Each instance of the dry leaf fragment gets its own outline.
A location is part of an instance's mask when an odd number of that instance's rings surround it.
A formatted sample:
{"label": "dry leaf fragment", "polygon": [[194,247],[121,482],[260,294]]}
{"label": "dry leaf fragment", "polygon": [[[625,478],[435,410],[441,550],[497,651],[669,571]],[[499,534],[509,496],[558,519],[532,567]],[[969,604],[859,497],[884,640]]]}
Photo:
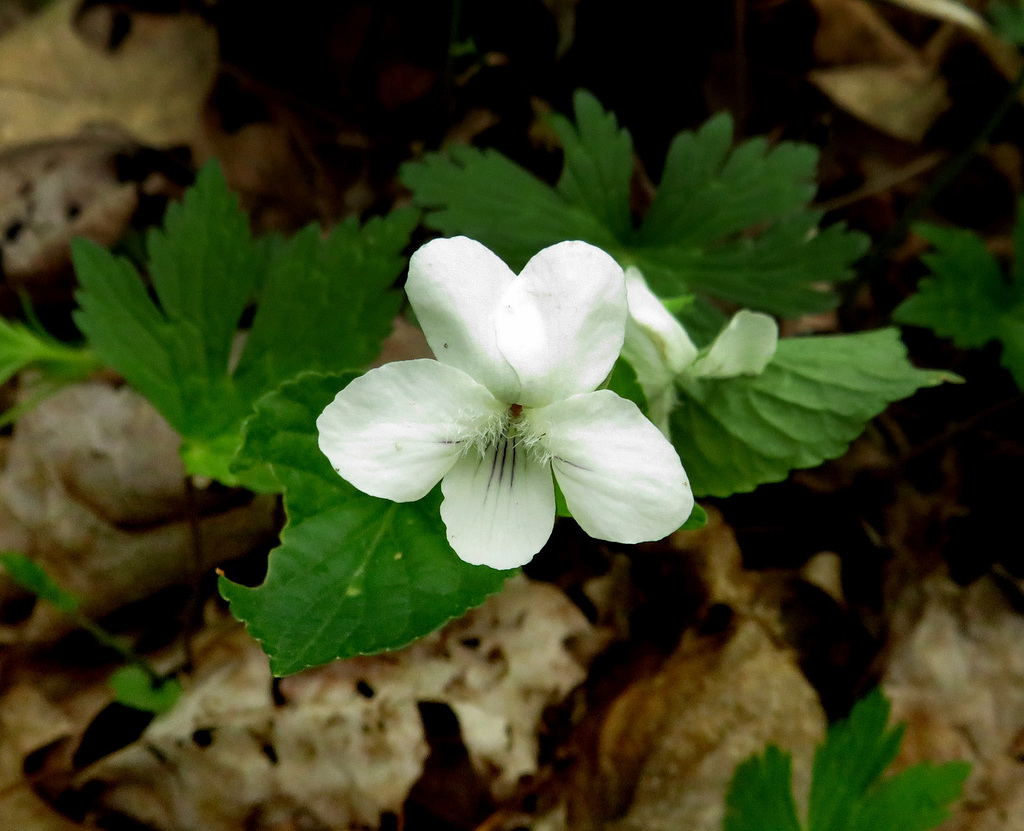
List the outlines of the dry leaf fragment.
{"label": "dry leaf fragment", "polygon": [[718,831],[721,826],[725,792],[737,764],[772,743],[794,752],[797,789],[807,787],[811,754],[824,732],[824,717],[814,691],[799,670],[790,651],[779,646],[757,621],[742,617],[727,637],[700,637],[690,632],[658,675],[635,683],[617,700],[602,724],[598,752],[598,776],[569,797],[569,828],[600,828],[618,831],[655,831],[685,828],[689,831]]}
{"label": "dry leaf fragment", "polygon": [[262,831],[300,822],[330,828],[377,827],[384,813],[401,814],[403,803],[422,772],[428,749],[418,703],[443,702],[457,715],[466,749],[474,766],[498,798],[507,797],[523,778],[537,771],[538,738],[545,709],[563,700],[586,676],[586,665],[605,640],[561,592],[549,585],[515,577],[502,592],[448,627],[400,652],[340,661],[283,679],[278,687],[283,700],[274,701],[266,657],[240,627],[207,651],[200,649],[196,674],[175,710],[155,720],[138,742],[84,771],[82,779],[106,783],[102,805],[166,831],[236,831],[240,826]]}
{"label": "dry leaf fragment", "polygon": [[32,686],[16,685],[7,691],[0,700],[0,812],[5,828],[29,831],[73,831],[80,827],[56,812],[34,793],[24,775],[23,764],[28,755],[68,735],[71,730],[68,720],[63,712],[52,705]]}
{"label": "dry leaf fragment", "polygon": [[946,831],[1017,831],[1024,816],[1024,767],[1017,744],[1024,729],[1024,619],[990,578],[983,578],[967,587],[959,587],[943,574],[934,574],[921,586],[908,586],[907,593],[923,592],[924,604],[917,619],[891,645],[892,658],[882,685],[893,702],[893,718],[908,722],[899,765],[908,765],[921,761],[939,762],[966,758],[974,767],[965,789],[965,802],[957,814],[941,827]]}
{"label": "dry leaf fragment", "polygon": [[896,66],[865,65],[814,70],[809,75],[811,81],[838,105],[871,126],[898,138],[914,142],[921,141],[934,122],[949,106],[945,81],[930,67],[917,63],[908,63]]}
{"label": "dry leaf fragment", "polygon": [[56,0],[0,39],[0,147],[78,134],[84,125],[110,122],[119,125],[138,141],[155,146],[194,144],[200,132],[199,114],[214,78],[217,62],[216,36],[212,28],[195,16],[132,14],[132,30],[112,55],[87,44],[73,29],[72,18],[78,0]]}
{"label": "dry leaf fragment", "polygon": [[[146,401],[127,386],[115,389],[100,381],[67,387],[19,419],[0,478],[0,548],[22,552],[39,561],[65,589],[83,598],[83,612],[98,617],[130,602],[141,599],[166,586],[187,582],[192,569],[191,536],[184,509],[184,471],[177,451],[181,439]],[[200,503],[204,562],[198,564],[202,570],[243,554],[272,539],[276,527],[274,498],[208,494]],[[5,632],[7,639],[48,639],[65,633],[71,625],[64,615],[45,604],[37,604],[29,620]],[[6,579],[0,583],[0,601],[15,593]]]}
{"label": "dry leaf fragment", "polygon": [[921,141],[934,122],[949,106],[945,82],[936,69],[934,56],[928,55],[910,45],[863,0],[813,0],[821,21],[813,44],[818,61],[831,66],[810,71],[809,79],[841,108],[874,127],[895,137],[914,142]]}
{"label": "dry leaf fragment", "polygon": [[988,26],[984,19],[968,6],[956,0],[887,0],[892,3],[936,19],[943,20],[963,26],[977,33],[984,33],[988,31]]}
{"label": "dry leaf fragment", "polygon": [[878,13],[873,7],[862,0],[812,0],[820,21],[814,39],[814,55],[819,63],[828,65],[881,64],[896,65],[916,60],[916,50],[893,29]]}
{"label": "dry leaf fragment", "polygon": [[731,624],[720,634],[704,635],[688,629],[678,647],[656,674],[634,681],[601,716],[594,750],[580,755],[578,775],[568,796],[567,828],[617,831],[720,830],[726,789],[737,764],[771,742],[794,752],[798,788],[806,784],[812,750],[824,732],[824,716],[816,694],[798,667],[793,651],[781,644],[780,587],[773,584],[777,576],[745,572],[735,537],[718,512],[711,508],[707,526],[699,531],[680,533],[674,538],[706,589],[708,607],[725,604],[734,610]]}
{"label": "dry leaf fragment", "polygon": [[108,246],[122,238],[142,200],[163,199],[175,193],[177,188],[161,170],[167,163],[161,154],[146,149],[115,128],[92,131],[74,138],[39,142],[0,151],[0,258],[6,287],[29,292],[33,300],[70,299],[72,284],[69,241],[78,235]]}

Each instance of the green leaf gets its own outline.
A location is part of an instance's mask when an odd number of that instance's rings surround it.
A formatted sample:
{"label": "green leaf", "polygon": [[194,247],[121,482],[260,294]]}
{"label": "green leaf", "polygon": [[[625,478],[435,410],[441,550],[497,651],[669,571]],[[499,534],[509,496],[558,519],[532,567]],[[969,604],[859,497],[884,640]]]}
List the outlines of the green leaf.
{"label": "green leaf", "polygon": [[[342,223],[325,238],[312,226],[288,241],[251,239],[246,218],[215,163],[203,169],[181,204],[169,207],[164,228],[148,234],[148,260],[154,298],[133,264],[86,240],[74,241],[73,256],[80,284],[75,320],[98,355],[148,398],[184,438],[182,453],[189,472],[263,491],[273,488],[273,480],[262,466],[233,470],[228,466],[241,441],[241,427],[257,399],[300,371],[362,368],[378,354],[400,299],[390,287],[405,264],[400,255],[418,215],[411,208],[360,226],[353,220]],[[251,330],[235,366],[236,333],[244,311],[256,299],[259,303]]]}
{"label": "green leaf", "polygon": [[174,679],[155,681],[141,666],[129,664],[115,671],[108,679],[108,683],[113,690],[117,699],[120,703],[138,710],[158,714],[165,713],[172,709],[180,697],[182,690],[180,683]]}
{"label": "green leaf", "polygon": [[698,504],[694,504],[692,512],[680,529],[685,531],[702,529],[707,525],[708,519],[708,513]]}
{"label": "green leaf", "polygon": [[915,230],[936,247],[922,258],[933,275],[921,281],[915,294],[905,300],[892,314],[897,322],[930,328],[940,336],[951,338],[959,348],[978,348],[996,339],[1003,344],[1002,364],[1012,373],[1017,384],[1024,388],[1024,268],[1024,209],[1018,209],[1017,250],[1016,266],[1008,277],[979,237],[971,231],[926,225],[916,226]]}
{"label": "green leaf", "polygon": [[642,412],[646,413],[648,409],[648,402],[642,388],[637,379],[636,371],[628,361],[618,358],[607,381],[607,388],[616,393],[621,397],[633,402]]}
{"label": "green leaf", "polygon": [[339,658],[398,649],[460,615],[500,589],[509,573],[463,563],[451,550],[440,518],[438,489],[417,503],[394,503],[362,494],[339,477],[318,448],[315,419],[352,376],[305,375],[261,399],[248,423],[238,463],[268,462],[283,488],[288,523],[281,536],[281,545],[272,552],[265,583],[252,589],[221,578],[220,589],[235,616],[245,621],[251,634],[262,642],[275,674],[284,675]]}
{"label": "green leaf", "polygon": [[762,756],[755,756],[737,767],[727,795],[724,831],[864,831],[928,831],[949,818],[949,805],[957,799],[971,766],[961,762],[938,765],[923,762],[887,779],[881,778],[898,753],[903,727],[888,728],[889,704],[880,690],[876,690],[855,705],[848,718],[831,726],[823,743],[817,749],[813,763],[807,822],[800,825],[792,796],[791,755],[770,745]]}
{"label": "green leaf", "polygon": [[400,254],[418,220],[418,212],[408,209],[394,213],[385,219],[375,218],[362,227],[352,219],[339,224],[323,241],[318,227],[309,226],[282,245],[269,268],[259,306],[234,379],[250,401],[304,371],[325,372],[363,368],[375,359],[399,309],[402,295],[391,287],[406,262]]}
{"label": "green leaf", "polygon": [[723,823],[723,831],[801,831],[791,788],[791,756],[774,746],[769,746],[762,755],[752,757],[738,766],[730,783],[726,799],[726,810]]}
{"label": "green leaf", "polygon": [[425,223],[449,236],[462,234],[484,243],[518,272],[537,251],[558,241],[576,239],[587,241],[612,253],[616,247],[615,237],[586,209],[569,203],[551,187],[498,152],[463,146],[451,146],[446,155],[429,154],[421,160],[405,164],[400,171],[401,181],[414,191],[415,204],[430,211]]}
{"label": "green leaf", "polygon": [[1018,47],[1024,46],[1024,4],[1019,0],[998,0],[988,7],[987,12],[997,36],[1002,39]]}
{"label": "green leaf", "polygon": [[624,129],[620,129],[614,115],[604,111],[597,99],[590,94],[579,92],[574,98],[576,127],[563,117],[555,116],[550,120],[561,141],[565,152],[565,163],[556,189],[568,203],[584,207],[618,239],[626,239],[634,232],[630,206],[630,194],[633,165],[633,149],[631,135]]}
{"label": "green leaf", "polygon": [[813,198],[816,188],[814,182],[818,153],[811,145],[783,142],[771,149],[764,138],[751,139],[732,149],[733,129],[731,116],[721,113],[708,120],[698,131],[679,133],[670,145],[660,186],[636,240],[643,246],[672,244],[682,248],[703,247],[757,224],[798,212]]}
{"label": "green leaf", "polygon": [[780,340],[775,356],[761,375],[721,379],[686,379],[679,383],[680,403],[671,415],[672,438],[697,496],[722,496],[753,490],[757,485],[783,479],[793,469],[811,467],[842,454],[869,422],[891,402],[909,396],[921,387],[936,385],[953,377],[939,372],[920,370],[910,364],[896,328],[849,335],[795,338]]}
{"label": "green leaf", "polygon": [[849,828],[856,807],[896,757],[902,740],[903,727],[887,729],[890,706],[880,690],[876,689],[855,705],[848,719],[836,723],[829,729],[827,739],[815,752],[808,812],[808,827],[814,831],[844,831]]}
{"label": "green leaf", "polygon": [[608,251],[624,265],[637,265],[658,294],[669,296],[701,291],[732,302],[785,315],[817,311],[835,306],[836,296],[821,284],[846,279],[851,263],[866,250],[867,237],[836,226],[817,231],[821,213],[805,209],[813,193],[817,151],[809,146],[783,142],[770,150],[763,139],[752,139],[732,149],[732,123],[727,115],[716,116],[696,132],[681,133],[671,144],[658,194],[639,229],[632,219],[629,194],[633,163],[631,138],[588,92],[578,91],[574,97],[576,126],[559,117],[551,119],[565,150],[565,163],[557,187],[553,189],[496,152],[454,146],[447,157],[433,154],[404,166],[400,177],[414,191],[415,203],[428,210],[427,223],[448,235],[465,234],[483,242],[518,270],[539,249],[565,239],[582,239]]}
{"label": "green leaf", "polygon": [[36,595],[62,612],[71,613],[78,609],[80,602],[78,598],[62,589],[39,564],[19,552],[0,552],[0,565],[12,580],[22,588]]}
{"label": "green leaf", "polygon": [[940,765],[921,763],[905,770],[876,786],[862,802],[849,827],[850,831],[872,831],[890,829],[894,831],[929,831],[944,822],[950,815],[949,805],[959,798],[964,783],[971,770],[970,764],[965,762],[953,762]]}
{"label": "green leaf", "polygon": [[971,768],[965,763],[916,765],[884,781],[880,778],[898,754],[903,732],[902,726],[887,728],[890,706],[881,691],[877,689],[855,705],[848,718],[832,726],[824,743],[815,754],[808,811],[808,828],[812,831],[928,831],[949,817],[948,805],[959,797],[962,784]]}
{"label": "green leaf", "polygon": [[85,349],[71,347],[19,323],[0,319],[0,384],[4,383],[20,371],[32,367],[38,368],[46,375],[61,381],[69,381],[83,378],[99,367],[94,355]]}

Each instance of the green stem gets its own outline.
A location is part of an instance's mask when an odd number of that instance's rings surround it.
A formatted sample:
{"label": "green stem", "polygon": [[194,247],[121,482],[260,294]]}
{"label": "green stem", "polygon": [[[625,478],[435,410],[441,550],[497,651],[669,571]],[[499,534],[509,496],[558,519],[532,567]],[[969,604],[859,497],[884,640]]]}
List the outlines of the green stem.
{"label": "green stem", "polygon": [[85,630],[102,646],[113,650],[127,663],[137,666],[145,672],[154,689],[159,688],[166,680],[149,662],[121,640],[79,611],[75,610],[67,612],[76,625]]}

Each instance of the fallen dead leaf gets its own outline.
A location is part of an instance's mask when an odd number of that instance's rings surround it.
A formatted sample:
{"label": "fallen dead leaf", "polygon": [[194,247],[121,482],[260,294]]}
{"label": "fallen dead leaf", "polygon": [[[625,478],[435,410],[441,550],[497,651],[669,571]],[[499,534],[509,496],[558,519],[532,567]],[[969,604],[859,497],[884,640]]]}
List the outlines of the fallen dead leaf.
{"label": "fallen dead leaf", "polygon": [[[203,561],[193,565],[190,529],[185,517],[184,471],[178,453],[180,438],[142,397],[127,387],[115,388],[97,380],[69,387],[38,405],[18,421],[0,480],[0,548],[23,552],[44,566],[64,588],[82,598],[84,613],[97,617],[170,585],[185,583],[196,568],[202,571],[274,539],[275,498],[199,493]],[[49,639],[67,632],[71,624],[60,612],[40,602],[26,622],[0,630],[6,639]],[[5,581],[0,584],[0,601],[18,593]]]}
{"label": "fallen dead leaf", "polygon": [[166,199],[178,193],[178,187],[161,169],[169,164],[162,154],[146,149],[114,127],[73,138],[47,141],[12,148],[0,153],[0,254],[2,258],[4,293],[26,292],[35,303],[53,300],[70,301],[73,281],[70,259],[70,240],[75,237],[85,237],[103,245],[111,245],[124,235],[141,203]]}
{"label": "fallen dead leaf", "polygon": [[944,79],[937,70],[937,55],[949,37],[941,30],[936,36],[936,41],[923,50],[914,49],[863,0],[813,0],[819,16],[819,25],[814,44],[815,54],[819,62],[828,66],[810,71],[808,78],[841,108],[868,124],[890,135],[911,142],[920,142],[934,122],[950,105]]}
{"label": "fallen dead leaf", "polygon": [[74,236],[85,236],[107,246],[121,237],[139,203],[135,183],[119,180],[115,163],[119,155],[129,156],[136,148],[135,143],[121,136],[119,140],[112,137],[85,138],[41,143],[12,149],[0,155],[0,247],[5,281],[15,288],[28,289],[47,285],[63,272],[68,266],[70,239]]}
{"label": "fallen dead leaf", "polygon": [[931,67],[918,63],[907,63],[896,66],[875,66],[869,65],[813,70],[809,75],[810,80],[839,106],[866,123],[894,137],[913,142],[920,142],[935,121],[950,105],[946,90],[946,81]]}
{"label": "fallen dead leaf", "polygon": [[904,600],[903,605],[920,606],[915,620],[895,637],[883,685],[893,702],[894,718],[908,723],[898,766],[924,761],[968,760],[973,766],[961,808],[941,828],[945,831],[1018,831],[1024,812],[1024,757],[1020,745],[1024,732],[1024,618],[989,576],[962,588],[938,571],[921,586],[910,586],[907,591],[920,597]]}
{"label": "fallen dead leaf", "polygon": [[815,58],[822,65],[876,64],[897,65],[915,60],[917,56],[915,49],[894,30],[878,13],[873,7],[862,0],[813,0],[819,22],[813,45]]}
{"label": "fallen dead leaf", "polygon": [[[565,828],[620,831],[673,829],[720,830],[726,789],[737,764],[772,742],[794,752],[797,788],[806,787],[811,755],[824,730],[824,717],[816,694],[799,669],[793,651],[780,643],[779,592],[769,588],[769,579],[744,571],[734,535],[712,508],[706,529],[677,535],[682,551],[692,559],[707,588],[709,606],[725,603],[734,610],[732,622],[722,633],[705,635],[688,629],[677,649],[656,674],[632,682],[602,716],[594,751],[584,756],[569,794]],[[546,820],[557,825],[560,814],[554,810]]]}
{"label": "fallen dead leaf", "polygon": [[71,727],[65,714],[46,700],[33,686],[17,685],[6,691],[0,700],[0,814],[6,828],[30,831],[72,831],[81,827],[55,811],[34,793],[23,771],[25,759],[31,754],[69,735]]}
{"label": "fallen dead leaf", "polygon": [[281,680],[276,704],[265,656],[240,627],[206,651],[199,647],[196,673],[175,710],[155,720],[138,742],[84,771],[81,780],[105,783],[102,805],[165,831],[201,828],[211,831],[289,827],[288,822],[318,823],[328,828],[378,827],[383,813],[401,814],[403,803],[422,773],[428,749],[418,703],[443,702],[455,713],[470,761],[497,799],[507,798],[538,766],[538,744],[545,709],[562,701],[586,677],[587,665],[606,639],[557,588],[520,577],[510,580],[502,592],[441,631],[400,652],[336,662]]}
{"label": "fallen dead leaf", "polygon": [[199,115],[211,85],[217,65],[217,45],[214,30],[196,16],[132,14],[132,30],[112,55],[88,44],[75,31],[71,22],[78,0],[56,0],[0,39],[0,149],[39,140],[74,136],[86,125],[109,122],[119,125],[136,140],[154,146],[193,144],[200,132]]}
{"label": "fallen dead leaf", "polygon": [[725,641],[689,636],[657,677],[632,689],[616,708],[626,710],[625,718],[610,720],[602,742],[606,759],[615,760],[620,752],[621,733],[631,736],[651,713],[650,698],[657,702],[652,709],[663,711],[644,757],[628,811],[622,819],[603,826],[616,831],[655,831],[685,828],[694,831],[717,831],[721,828],[726,790],[737,765],[770,743],[794,752],[794,778],[798,793],[807,791],[811,756],[824,731],[824,718],[815,692],[797,666],[792,651],[778,645],[755,619],[740,619]]}
{"label": "fallen dead leaf", "polygon": [[973,31],[981,33],[987,32],[989,28],[984,19],[969,6],[956,0],[888,0],[892,3],[933,18],[955,23]]}

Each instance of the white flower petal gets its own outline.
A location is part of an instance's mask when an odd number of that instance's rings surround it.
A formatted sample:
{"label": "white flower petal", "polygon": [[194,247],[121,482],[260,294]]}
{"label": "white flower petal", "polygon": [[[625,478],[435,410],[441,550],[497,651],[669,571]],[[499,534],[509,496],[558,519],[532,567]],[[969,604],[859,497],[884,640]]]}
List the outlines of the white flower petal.
{"label": "white flower petal", "polygon": [[495,317],[498,348],[514,369],[522,386],[520,396],[513,402],[529,406],[541,406],[581,392],[593,391],[607,376],[622,348],[626,317],[625,286],[622,270],[611,256],[596,247],[580,241],[567,241],[545,248],[529,261],[523,271],[502,296]]}
{"label": "white flower petal", "polygon": [[[698,350],[680,323],[666,308],[658,297],[651,292],[641,272],[631,265],[625,272],[627,299],[630,320],[627,324],[624,357],[627,349],[641,353],[637,360],[643,360],[644,355],[659,357],[662,364],[673,374],[681,372],[697,358]],[[639,374],[640,370],[632,359],[627,358]]]}
{"label": "white flower petal", "polygon": [[458,556],[468,563],[503,569],[515,568],[529,562],[547,541],[553,528],[555,509],[551,469],[517,446],[516,438],[504,438],[482,455],[472,452],[459,459],[442,481],[443,500],[441,511],[449,542]]}
{"label": "white flower petal", "polygon": [[576,396],[528,414],[532,428],[545,434],[544,445],[552,457],[552,468],[571,512],[583,530],[595,538],[624,543],[634,543],[660,539],[677,530],[689,516],[694,504],[693,495],[675,449],[655,426],[645,418],[636,406],[607,389]]}
{"label": "white flower petal", "polygon": [[728,325],[717,337],[706,354],[695,362],[686,373],[694,377],[725,378],[746,374],[755,375],[762,373],[775,353],[778,341],[778,327],[774,319],[762,313],[743,310],[736,313]]}
{"label": "white flower petal", "polygon": [[464,450],[465,443],[482,434],[504,409],[485,388],[461,371],[428,358],[387,364],[351,381],[318,417],[319,445],[337,472],[359,490],[374,496],[400,502],[419,500],[448,472]]}
{"label": "white flower petal", "polygon": [[480,243],[465,237],[433,240],[420,248],[411,256],[406,291],[428,343],[439,361],[462,370],[507,403],[515,403],[520,389],[518,378],[498,347],[495,334],[494,318],[500,299],[516,277],[500,258]]}

